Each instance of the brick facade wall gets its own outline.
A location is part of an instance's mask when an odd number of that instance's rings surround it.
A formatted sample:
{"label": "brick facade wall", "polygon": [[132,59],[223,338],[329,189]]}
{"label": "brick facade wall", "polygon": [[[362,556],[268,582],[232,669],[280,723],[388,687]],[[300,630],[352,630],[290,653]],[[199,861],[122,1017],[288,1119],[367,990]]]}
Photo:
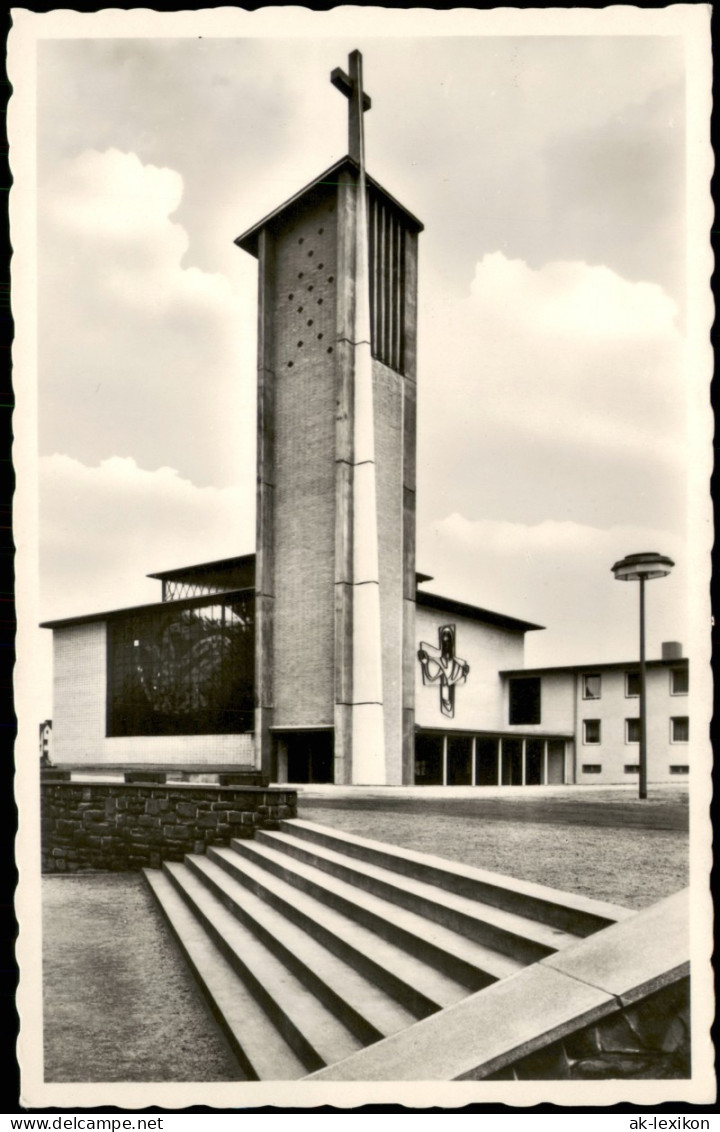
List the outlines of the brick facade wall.
{"label": "brick facade wall", "polygon": [[43,872],[120,871],[160,866],[164,860],[182,860],[186,853],[203,853],[211,844],[228,844],[231,838],[251,838],[256,828],[275,828],[280,819],[297,817],[296,791],[257,787],[229,787],[187,784],[142,785],[109,783],[87,784],[64,782],[41,784]]}
{"label": "brick facade wall", "polygon": [[102,756],[106,727],[106,627],[104,622],[94,622],[53,630],[54,691],[53,722],[55,734],[53,760],[57,763],[98,761]]}
{"label": "brick facade wall", "polygon": [[[351,782],[352,614],[353,317],[356,281],[354,226],[358,183],[354,172],[344,168],[333,185],[316,184],[259,233],[256,252],[260,263],[258,377],[258,584],[256,676],[256,732],[265,768],[272,771],[273,730],[335,728],[335,781]],[[386,747],[390,759],[382,780],[400,784],[412,737],[412,686],[403,693],[403,647],[408,653],[408,633],[403,645],[403,599],[414,600],[414,540],[416,236],[409,231],[401,275],[406,294],[398,317],[402,319],[407,380],[380,362],[373,363],[376,461]],[[413,395],[408,398],[404,386],[413,384]],[[403,706],[408,724],[403,738]]]}
{"label": "brick facade wall", "polygon": [[335,488],[336,210],[333,196],[308,209],[278,237],[275,248],[274,345],[272,367],[275,381],[274,542],[274,726],[332,725],[334,717],[334,600]]}

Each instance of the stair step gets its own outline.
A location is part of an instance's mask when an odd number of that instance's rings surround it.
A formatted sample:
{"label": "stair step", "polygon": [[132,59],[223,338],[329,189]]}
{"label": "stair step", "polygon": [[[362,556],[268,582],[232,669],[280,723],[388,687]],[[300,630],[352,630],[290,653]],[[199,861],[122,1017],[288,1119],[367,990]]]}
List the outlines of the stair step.
{"label": "stair step", "polygon": [[163,869],[194,914],[212,936],[213,942],[222,952],[244,984],[264,1009],[309,1072],[339,1060],[362,1048],[363,1044],[255,935],[228,910],[195,873],[184,864],[165,862]]}
{"label": "stair step", "polygon": [[144,869],[144,876],[227,1037],[248,1080],[295,1080],[307,1075],[307,1068],[287,1044],[271,1021],[250,993],[240,983],[234,970],[208,936],[176,890],[169,878],[158,870]]}
{"label": "stair step", "polygon": [[253,861],[312,895],[391,942],[397,944],[470,990],[477,990],[500,978],[516,972],[525,964],[516,957],[509,957],[475,940],[471,940],[444,926],[395,904],[286,852],[288,837],[277,845],[256,839],[252,841],[231,841],[231,848],[239,855]]}
{"label": "stair step", "polygon": [[362,1044],[366,1045],[406,1028],[418,1018],[395,1001],[347,962],[332,953],[310,934],[234,878],[217,863],[205,856],[193,855],[185,858],[186,865],[222,902],[228,911],[237,918],[314,992],[328,1008],[356,1034]]}
{"label": "stair step", "polygon": [[210,847],[205,855],[188,855],[183,863],[165,862],[162,871],[143,869],[146,879],[236,1053],[243,1075],[250,1080],[297,1080],[352,1057],[370,1045],[381,1055],[385,1042],[482,989],[631,914],[625,910],[372,841],[296,819],[283,821],[277,830],[257,830],[254,840],[233,840],[229,847]]}
{"label": "stair step", "polygon": [[482,904],[470,898],[444,891],[435,885],[409,877],[400,877],[391,870],[366,861],[356,862],[344,854],[281,831],[259,831],[254,843],[273,848],[399,906],[449,928],[477,942],[486,944],[526,963],[534,962],[578,940],[577,936],[506,910]]}
{"label": "stair step", "polygon": [[233,848],[212,847],[208,851],[208,858],[216,863],[240,883],[301,927],[310,932],[331,952],[350,963],[389,994],[416,1018],[422,1018],[465,997],[469,988],[424,962],[421,958],[371,930],[312,894],[309,887],[298,887],[282,876],[282,869],[269,871],[261,854],[255,859],[241,854]]}
{"label": "stair step", "polygon": [[281,820],[280,830],[345,854],[351,857],[395,871],[403,876],[437,885],[444,890],[551,925],[578,936],[584,937],[633,915],[633,910],[577,894],[562,893],[540,884],[520,880],[428,854],[395,846],[297,818]]}

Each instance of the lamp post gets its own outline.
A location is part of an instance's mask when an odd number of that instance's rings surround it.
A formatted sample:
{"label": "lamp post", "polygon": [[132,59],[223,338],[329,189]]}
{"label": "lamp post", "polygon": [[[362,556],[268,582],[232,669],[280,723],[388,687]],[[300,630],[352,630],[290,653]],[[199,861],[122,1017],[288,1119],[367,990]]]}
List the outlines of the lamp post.
{"label": "lamp post", "polygon": [[647,799],[647,767],[646,686],[645,643],[645,581],[667,576],[674,565],[673,560],[656,552],[646,552],[627,556],[613,565],[612,571],[617,581],[639,581],[640,585],[639,619],[640,639],[640,728],[639,799]]}

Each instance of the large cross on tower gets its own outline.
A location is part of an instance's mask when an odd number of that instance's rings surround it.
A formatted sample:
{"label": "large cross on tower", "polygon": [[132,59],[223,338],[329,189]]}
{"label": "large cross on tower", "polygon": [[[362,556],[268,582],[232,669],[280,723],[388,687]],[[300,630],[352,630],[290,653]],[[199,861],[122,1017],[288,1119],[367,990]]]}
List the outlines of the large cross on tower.
{"label": "large cross on tower", "polygon": [[364,154],[363,113],[371,104],[362,87],[362,55],[356,50],[348,56],[349,76],[338,68],[332,72],[331,81],[349,100],[349,154],[359,167],[354,213],[355,274],[351,344],[353,401],[351,474],[352,618],[351,724],[352,778],[353,783],[373,783],[384,773],[385,758],[382,632],[378,531],[374,391],[371,337],[368,212]]}
{"label": "large cross on tower", "polygon": [[356,49],[348,56],[349,75],[339,67],[334,69],[331,74],[331,83],[349,99],[348,146],[349,156],[362,168],[364,168],[364,142],[363,115],[372,105],[370,97],[363,91],[362,80],[362,54]]}

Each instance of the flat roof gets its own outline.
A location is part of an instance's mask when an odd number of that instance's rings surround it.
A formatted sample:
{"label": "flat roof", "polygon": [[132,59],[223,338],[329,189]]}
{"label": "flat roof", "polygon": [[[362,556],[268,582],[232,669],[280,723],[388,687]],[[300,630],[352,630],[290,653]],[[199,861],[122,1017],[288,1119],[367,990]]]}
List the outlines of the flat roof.
{"label": "flat roof", "polygon": [[128,607],[124,607],[77,616],[42,622],[39,627],[53,629],[100,621],[105,621],[135,613],[140,613],[152,610],[163,610],[168,611],[190,609],[212,603],[216,600],[222,599],[246,597],[255,593],[254,587],[248,587],[241,589],[235,589],[176,600],[156,602]]}
{"label": "flat roof", "polygon": [[[254,256],[258,256],[258,236],[261,230],[279,218],[286,210],[290,210],[308,193],[325,185],[337,185],[337,175],[346,168],[355,172],[359,171],[359,166],[350,156],[346,155],[262,219],[235,239],[235,244]],[[382,195],[404,216],[410,228],[418,232],[423,231],[424,225],[366,172],[366,180],[369,186]]]}
{"label": "flat roof", "polygon": [[[190,608],[194,605],[200,605],[215,597],[254,592],[254,585],[242,585],[253,576],[256,557],[255,553],[248,554],[151,573],[147,577],[164,581],[198,578],[220,578],[237,572],[246,576],[237,578],[234,584],[217,594],[208,593],[189,598],[120,608],[43,622],[40,627],[50,629],[102,620],[123,615],[172,606],[176,608]],[[517,632],[541,630],[543,626],[473,605],[416,589],[416,603],[422,607],[466,617]],[[431,580],[431,576],[416,571],[416,584]]]}
{"label": "flat roof", "polygon": [[[499,675],[504,676],[531,676],[555,673],[585,673],[590,674],[601,671],[620,670],[639,671],[639,658],[630,661],[620,662],[593,663],[581,665],[550,666],[531,668],[500,670]],[[674,667],[688,667],[689,662],[688,658],[681,658],[671,659],[659,658],[646,661],[646,667],[651,668]]]}
{"label": "flat roof", "polygon": [[215,573],[223,573],[233,570],[254,565],[256,556],[254,552],[245,555],[222,559],[148,574],[147,577],[160,580],[175,580],[191,575],[205,575]]}
{"label": "flat roof", "polygon": [[514,631],[521,632],[531,631],[544,629],[544,626],[533,623],[452,599],[418,590],[416,594],[416,603],[420,606],[463,616]]}
{"label": "flat roof", "polygon": [[[180,579],[190,575],[204,575],[248,568],[254,566],[257,555],[253,552],[241,556],[237,556],[158,572],[148,573],[147,577],[163,581]],[[432,580],[432,576],[416,571],[416,585]]]}

